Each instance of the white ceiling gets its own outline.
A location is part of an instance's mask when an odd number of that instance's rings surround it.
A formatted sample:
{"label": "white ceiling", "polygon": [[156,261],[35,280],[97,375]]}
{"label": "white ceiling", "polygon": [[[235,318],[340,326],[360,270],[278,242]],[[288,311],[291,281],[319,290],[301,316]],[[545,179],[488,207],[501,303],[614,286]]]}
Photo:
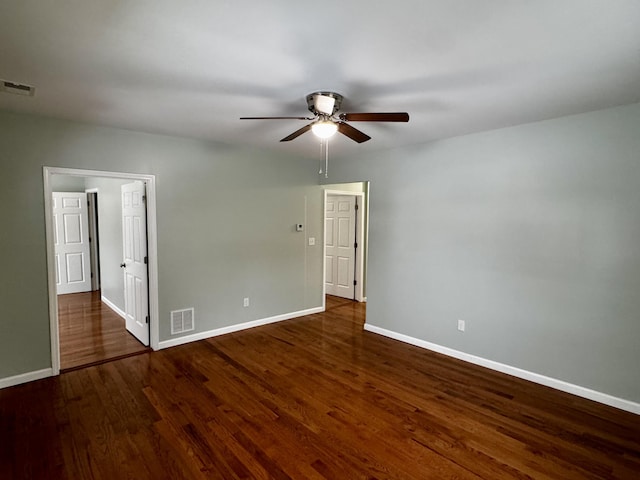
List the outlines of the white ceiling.
{"label": "white ceiling", "polygon": [[408,124],[352,123],[374,139],[359,145],[342,136],[332,141],[335,154],[416,143],[640,101],[640,1],[634,0],[398,0],[391,2],[352,0],[311,2],[300,0],[22,0],[0,3],[0,79],[35,85],[37,94],[33,98],[0,93],[0,109],[27,112],[158,133],[164,133],[281,150],[314,157],[318,155],[317,141],[310,132],[287,144],[277,141],[305,124],[300,121],[239,121],[239,116],[307,115],[305,95],[315,90],[331,90],[345,95],[342,111],[408,111],[412,117]]}

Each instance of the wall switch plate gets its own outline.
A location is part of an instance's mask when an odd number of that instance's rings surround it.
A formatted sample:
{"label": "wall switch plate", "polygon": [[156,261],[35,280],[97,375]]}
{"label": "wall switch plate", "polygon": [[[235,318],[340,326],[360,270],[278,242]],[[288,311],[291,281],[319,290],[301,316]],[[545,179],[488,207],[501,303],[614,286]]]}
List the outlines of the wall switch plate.
{"label": "wall switch plate", "polygon": [[308,245],[310,246],[314,246],[315,244],[315,237],[309,237],[308,241]]}
{"label": "wall switch plate", "polygon": [[465,322],[464,320],[458,320],[458,325],[457,327],[459,331],[464,332],[466,327]]}
{"label": "wall switch plate", "polygon": [[247,297],[245,297],[243,301],[243,307],[248,307],[249,305],[249,298]]}

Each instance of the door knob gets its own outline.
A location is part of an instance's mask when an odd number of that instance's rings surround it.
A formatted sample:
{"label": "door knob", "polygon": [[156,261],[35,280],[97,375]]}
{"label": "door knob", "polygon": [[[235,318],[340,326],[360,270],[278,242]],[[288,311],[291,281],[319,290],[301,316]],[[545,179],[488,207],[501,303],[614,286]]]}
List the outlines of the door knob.
{"label": "door knob", "polygon": [[125,263],[121,263],[120,266],[122,268],[126,268],[126,264]]}

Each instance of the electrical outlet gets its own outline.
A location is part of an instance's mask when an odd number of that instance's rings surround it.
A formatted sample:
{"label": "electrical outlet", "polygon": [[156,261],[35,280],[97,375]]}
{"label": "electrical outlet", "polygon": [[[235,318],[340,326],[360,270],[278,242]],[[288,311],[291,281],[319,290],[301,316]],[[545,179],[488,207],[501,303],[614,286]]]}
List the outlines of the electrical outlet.
{"label": "electrical outlet", "polygon": [[315,244],[315,237],[309,237],[308,240],[308,245],[310,246],[314,246]]}
{"label": "electrical outlet", "polygon": [[459,331],[464,332],[466,327],[465,322],[464,320],[460,320],[459,318],[458,322],[457,327]]}
{"label": "electrical outlet", "polygon": [[245,297],[243,301],[243,307],[249,307],[249,297]]}

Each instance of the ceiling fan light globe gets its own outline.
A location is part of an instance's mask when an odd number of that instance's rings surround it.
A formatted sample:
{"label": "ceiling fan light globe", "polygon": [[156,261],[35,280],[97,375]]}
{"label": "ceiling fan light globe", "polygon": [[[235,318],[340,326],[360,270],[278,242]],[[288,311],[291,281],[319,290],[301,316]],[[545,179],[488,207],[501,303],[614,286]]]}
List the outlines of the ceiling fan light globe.
{"label": "ceiling fan light globe", "polygon": [[334,122],[328,120],[324,121],[315,122],[311,127],[313,133],[318,137],[324,139],[332,137],[336,133],[338,129],[338,125]]}

